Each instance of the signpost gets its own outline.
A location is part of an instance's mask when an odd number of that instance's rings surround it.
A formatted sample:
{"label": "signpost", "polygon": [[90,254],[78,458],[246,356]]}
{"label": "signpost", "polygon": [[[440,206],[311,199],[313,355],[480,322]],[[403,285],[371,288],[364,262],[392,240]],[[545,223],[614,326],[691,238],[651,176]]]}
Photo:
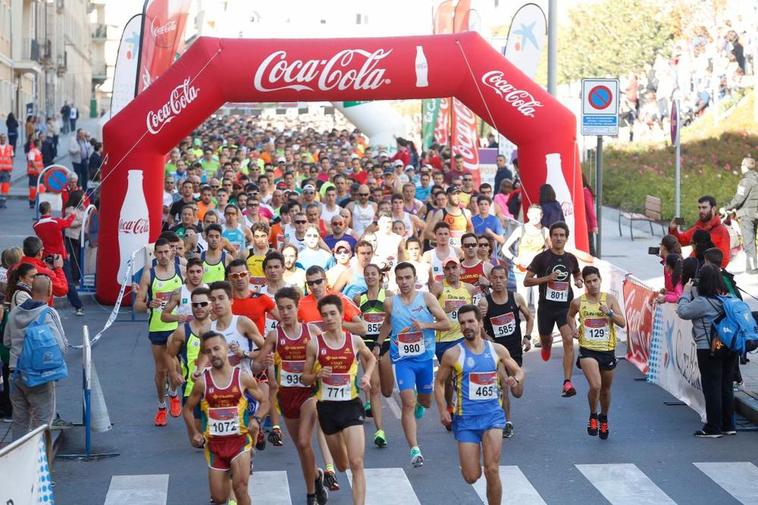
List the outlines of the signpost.
{"label": "signpost", "polygon": [[681,128],[679,112],[679,105],[678,100],[674,99],[672,103],[670,118],[670,125],[671,141],[675,148],[675,216],[680,218],[681,178],[680,133]]}
{"label": "signpost", "polygon": [[582,79],[582,111],[581,134],[585,136],[597,136],[596,159],[596,212],[598,224],[598,230],[596,241],[595,253],[597,257],[601,257],[602,196],[603,185],[602,180],[602,152],[603,136],[617,136],[619,127],[619,79]]}

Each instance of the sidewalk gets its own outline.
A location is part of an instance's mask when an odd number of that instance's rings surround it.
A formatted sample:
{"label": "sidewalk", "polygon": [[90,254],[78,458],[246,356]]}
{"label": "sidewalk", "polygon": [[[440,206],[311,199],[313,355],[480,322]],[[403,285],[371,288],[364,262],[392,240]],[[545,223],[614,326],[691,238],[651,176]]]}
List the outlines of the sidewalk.
{"label": "sidewalk", "polygon": [[[651,287],[657,289],[663,287],[663,271],[658,259],[647,254],[648,247],[659,246],[661,237],[661,226],[653,227],[657,235],[651,237],[649,225],[645,223],[635,223],[635,241],[630,239],[628,223],[624,221],[622,225],[623,236],[619,237],[618,224],[618,210],[604,207],[602,213],[602,258],[630,272]],[[736,407],[740,413],[758,425],[758,353],[747,356],[751,360],[746,364],[739,367],[744,380],[741,390],[735,393]],[[745,267],[744,255],[740,254],[729,265],[728,270],[736,275],[737,285],[746,292],[758,297],[758,275],[749,275],[744,273]],[[744,300],[754,311],[758,310],[758,300],[743,293]]]}
{"label": "sidewalk", "polygon": [[[8,199],[28,199],[28,185],[26,172],[27,165],[23,150],[25,138],[21,137],[17,144],[17,152],[14,158],[14,165],[12,173],[11,188]],[[72,133],[59,135],[58,150],[58,155],[55,159],[55,164],[61,164],[70,169],[73,168],[70,162],[68,148]],[[77,123],[77,128],[81,128],[93,134],[97,129],[97,122],[99,118],[89,118],[80,119]]]}

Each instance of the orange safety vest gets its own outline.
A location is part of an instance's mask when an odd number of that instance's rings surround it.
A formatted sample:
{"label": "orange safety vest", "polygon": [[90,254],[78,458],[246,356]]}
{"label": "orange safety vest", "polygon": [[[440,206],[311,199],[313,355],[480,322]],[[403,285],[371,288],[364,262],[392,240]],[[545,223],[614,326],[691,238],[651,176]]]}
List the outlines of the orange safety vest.
{"label": "orange safety vest", "polygon": [[12,145],[7,144],[0,147],[0,172],[13,171],[13,154],[14,156]]}
{"label": "orange safety vest", "polygon": [[29,152],[27,170],[27,175],[39,175],[43,168],[44,168],[41,151],[37,148],[32,148]]}

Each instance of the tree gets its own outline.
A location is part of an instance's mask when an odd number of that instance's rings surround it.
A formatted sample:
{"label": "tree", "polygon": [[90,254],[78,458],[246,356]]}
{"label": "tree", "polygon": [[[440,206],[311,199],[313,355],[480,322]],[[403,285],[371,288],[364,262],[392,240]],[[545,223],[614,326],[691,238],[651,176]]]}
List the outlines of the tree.
{"label": "tree", "polygon": [[665,3],[648,0],[602,0],[598,2],[582,3],[569,10],[569,23],[559,32],[558,61],[558,78],[561,83],[573,82],[585,77],[609,77],[618,76],[641,70],[645,64],[653,64],[658,53],[666,55],[670,52],[669,42],[673,36],[673,24]]}

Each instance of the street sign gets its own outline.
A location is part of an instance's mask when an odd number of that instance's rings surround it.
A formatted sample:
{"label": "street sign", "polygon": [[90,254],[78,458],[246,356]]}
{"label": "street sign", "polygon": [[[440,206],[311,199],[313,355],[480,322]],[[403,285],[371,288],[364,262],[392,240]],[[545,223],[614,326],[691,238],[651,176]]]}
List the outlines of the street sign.
{"label": "street sign", "polygon": [[676,145],[679,134],[680,126],[680,122],[678,106],[678,101],[672,101],[670,117],[670,129],[672,145]]}
{"label": "street sign", "polygon": [[581,134],[585,136],[617,136],[619,125],[618,111],[619,107],[619,79],[582,79],[582,113]]}

